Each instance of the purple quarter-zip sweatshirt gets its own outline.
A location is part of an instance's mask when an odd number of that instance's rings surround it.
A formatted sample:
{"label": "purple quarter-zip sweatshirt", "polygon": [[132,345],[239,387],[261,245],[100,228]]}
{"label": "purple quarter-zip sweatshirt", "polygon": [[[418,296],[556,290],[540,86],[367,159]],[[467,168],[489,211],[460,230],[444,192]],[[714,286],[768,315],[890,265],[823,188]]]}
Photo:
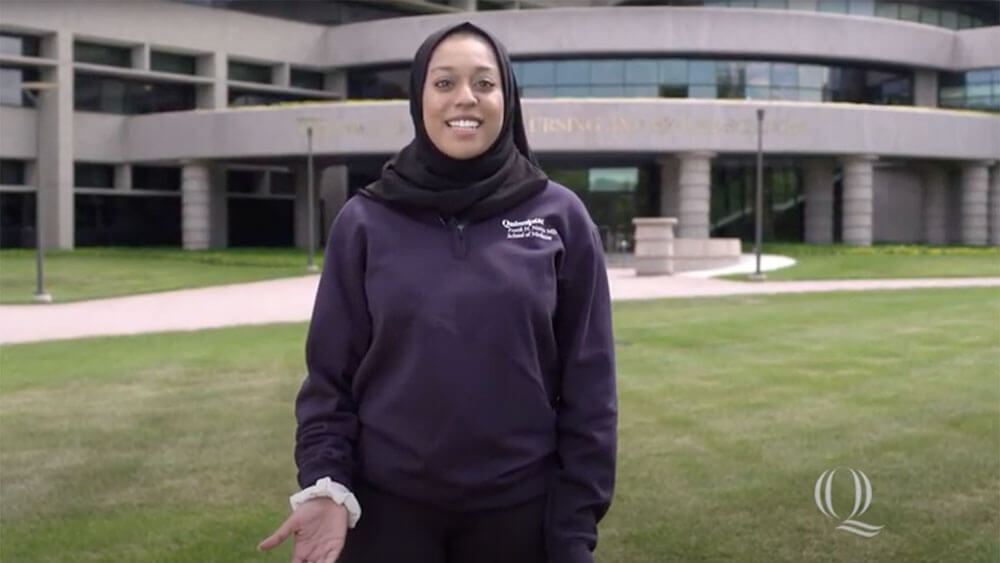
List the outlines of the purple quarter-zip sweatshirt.
{"label": "purple quarter-zip sweatshirt", "polygon": [[552,562],[589,561],[596,541],[596,525],[610,504],[614,479],[617,411],[610,303],[605,266],[596,228],[576,194],[552,181],[541,193],[494,217],[470,224],[440,218],[433,211],[405,213],[364,197],[349,199],[332,226],[306,345],[308,373],[296,401],[298,478],[304,488],[326,475],[350,488],[357,478],[401,496],[451,511],[505,507],[547,494],[546,535]]}

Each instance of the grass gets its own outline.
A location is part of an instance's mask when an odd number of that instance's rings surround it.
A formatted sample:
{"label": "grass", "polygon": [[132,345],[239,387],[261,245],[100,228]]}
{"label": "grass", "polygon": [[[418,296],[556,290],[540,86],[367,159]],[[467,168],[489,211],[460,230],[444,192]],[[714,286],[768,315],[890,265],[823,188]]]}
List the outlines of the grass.
{"label": "grass", "polygon": [[[999,298],[995,289],[954,289],[630,302],[615,304],[620,406],[618,485],[613,507],[603,522],[596,560],[601,563],[683,561],[996,561],[1000,553],[1000,412]],[[292,401],[302,376],[303,324],[278,325],[6,346],[2,349],[0,484],[0,558],[4,561],[287,562],[288,547],[263,555],[252,549],[287,513],[287,494],[294,490]],[[837,467],[861,469],[872,479],[872,506],[859,520],[886,528],[871,540],[840,531],[813,504],[813,485],[821,472]],[[834,481],[834,507],[843,515],[854,500],[843,468]]]}
{"label": "grass", "polygon": [[[305,274],[306,252],[294,248],[236,249],[197,251],[155,247],[151,248],[82,248],[70,251],[50,251],[45,253],[44,262],[45,288],[58,303],[106,297],[288,277]],[[0,303],[30,303],[35,287],[35,254],[31,249],[0,250]],[[317,256],[317,264],[321,264],[321,258]]]}
{"label": "grass", "polygon": [[[876,278],[916,278],[951,277],[1000,276],[1000,247],[974,247],[907,245],[874,245],[870,247],[863,247],[840,245],[772,244],[764,244],[763,252],[767,254],[778,254],[794,258],[798,262],[793,266],[765,273],[770,280],[851,279]],[[726,279],[747,280],[746,274],[724,276]],[[744,252],[753,252],[751,248],[744,248]]]}

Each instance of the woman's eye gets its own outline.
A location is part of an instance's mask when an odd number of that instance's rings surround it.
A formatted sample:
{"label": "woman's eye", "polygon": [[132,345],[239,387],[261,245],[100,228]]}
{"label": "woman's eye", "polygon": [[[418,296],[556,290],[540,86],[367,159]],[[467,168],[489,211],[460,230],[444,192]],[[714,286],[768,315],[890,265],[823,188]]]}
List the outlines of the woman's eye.
{"label": "woman's eye", "polygon": [[494,84],[491,80],[488,80],[484,79],[477,82],[476,85],[478,88],[485,89],[493,88]]}
{"label": "woman's eye", "polygon": [[451,85],[451,81],[447,79],[442,79],[435,82],[434,86],[438,88],[446,88],[450,86]]}

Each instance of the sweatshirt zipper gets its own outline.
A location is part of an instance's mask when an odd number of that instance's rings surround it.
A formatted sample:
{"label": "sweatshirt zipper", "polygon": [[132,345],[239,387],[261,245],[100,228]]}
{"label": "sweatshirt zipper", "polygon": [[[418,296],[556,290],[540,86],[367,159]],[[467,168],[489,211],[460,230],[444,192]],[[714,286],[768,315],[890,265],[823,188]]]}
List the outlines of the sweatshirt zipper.
{"label": "sweatshirt zipper", "polygon": [[467,255],[467,245],[465,232],[466,224],[453,217],[447,220],[443,217],[439,216],[441,223],[447,228],[452,231],[452,250],[454,258],[465,259]]}

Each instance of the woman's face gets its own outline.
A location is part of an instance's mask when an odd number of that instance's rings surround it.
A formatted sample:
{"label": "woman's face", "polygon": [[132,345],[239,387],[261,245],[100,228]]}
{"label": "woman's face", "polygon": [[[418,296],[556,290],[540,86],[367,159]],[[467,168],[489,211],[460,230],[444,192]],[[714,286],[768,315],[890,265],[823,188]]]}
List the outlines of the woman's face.
{"label": "woman's face", "polygon": [[496,140],[502,128],[504,104],[500,72],[496,57],[488,43],[475,35],[454,35],[445,39],[435,48],[430,59],[422,94],[422,111],[424,126],[429,138],[442,153],[452,158],[464,160],[473,158],[485,152]]}

